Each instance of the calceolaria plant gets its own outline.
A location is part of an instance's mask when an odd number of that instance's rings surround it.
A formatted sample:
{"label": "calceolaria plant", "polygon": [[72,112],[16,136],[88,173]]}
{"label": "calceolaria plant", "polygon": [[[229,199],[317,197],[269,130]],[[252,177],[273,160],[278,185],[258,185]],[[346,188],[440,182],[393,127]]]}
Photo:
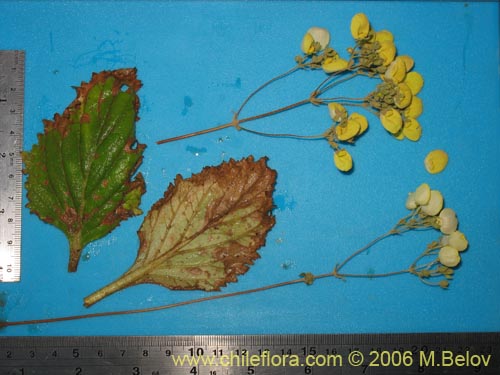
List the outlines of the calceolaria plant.
{"label": "calceolaria plant", "polygon": [[[402,218],[390,229],[353,253],[343,261],[335,265],[331,272],[320,274],[308,272],[301,273],[298,278],[282,282],[234,292],[213,294],[200,298],[158,306],[132,310],[104,312],[63,317],[20,321],[0,321],[0,327],[31,324],[53,323],[61,321],[150,312],[214,300],[255,293],[302,283],[311,285],[317,280],[327,278],[335,278],[343,280],[350,278],[368,278],[395,277],[408,274],[417,278],[425,285],[447,289],[450,285],[457,267],[461,262],[461,255],[469,246],[467,238],[458,228],[458,220],[454,209],[444,207],[444,198],[440,191],[431,189],[425,182],[407,196],[406,207],[410,212]],[[193,287],[206,290],[214,290],[213,286],[199,288],[199,280],[208,280],[220,271],[220,286],[231,280],[226,278],[236,264],[243,274],[255,256],[254,250],[259,246],[252,243],[250,252],[242,248],[243,253],[254,255],[241,257],[243,262],[231,260],[229,269],[219,263],[226,260],[227,254],[211,250],[211,244],[204,245],[208,250],[203,252],[203,246],[197,244],[197,236],[193,237],[195,246],[188,241],[179,245],[169,240],[167,235],[163,241],[155,241],[155,246],[149,248],[146,252],[140,251],[136,262],[144,262],[150,252],[154,253],[149,260],[154,263],[164,258],[173,263],[178,255],[182,261],[177,266],[183,268],[181,273],[174,270],[163,270],[158,266],[143,270],[135,282],[121,284],[116,289],[114,283],[84,300],[87,306],[124,287],[135,285],[140,282],[161,282],[166,286],[177,290],[182,283],[184,289],[193,289]],[[408,231],[435,230],[439,235],[432,241],[423,246],[419,255],[409,255],[410,262],[402,269],[381,273],[357,273],[343,270],[353,259],[366,252],[380,242],[394,236],[400,236]],[[273,222],[269,216],[269,192],[274,180],[274,172],[269,170],[262,159],[257,162],[260,171],[252,173],[257,177],[267,175],[263,184],[264,194],[259,193],[264,202],[254,217],[257,223],[264,217],[268,222],[263,229],[265,233]],[[148,215],[143,226],[153,229],[148,222],[153,218],[158,221],[159,211],[168,205],[183,206],[177,202],[165,204],[164,200],[173,195],[170,191],[178,188],[171,186],[161,203],[156,204]],[[229,218],[236,217],[245,212],[254,212],[254,200],[242,200],[248,203],[238,204],[236,209],[229,209]],[[222,233],[216,240],[228,244],[229,234]],[[232,161],[221,168],[230,168],[237,167],[238,163]],[[194,181],[184,181],[178,176],[176,184],[192,184]],[[252,157],[238,162],[244,164],[255,163]],[[199,250],[191,254],[183,248]],[[250,235],[243,243],[251,243],[252,239]],[[158,246],[164,247],[164,252],[155,250]],[[253,226],[246,226],[251,234]],[[213,174],[211,169],[202,173]],[[130,271],[124,275],[126,279],[131,274]],[[217,222],[227,220],[223,216]],[[163,238],[162,232],[155,235]],[[168,213],[163,219],[169,220]],[[211,223],[206,228],[211,231]],[[168,234],[170,229],[162,229]],[[193,180],[198,184],[196,175]],[[187,208],[192,205],[188,201]]]}
{"label": "calceolaria plant", "polygon": [[[294,58],[296,65],[286,72],[267,81],[250,94],[234,114],[231,122],[222,125],[159,141],[160,144],[208,133],[230,127],[264,136],[283,137],[303,139],[325,139],[334,150],[334,164],[340,171],[347,172],[353,168],[353,159],[345,146],[354,144],[359,137],[365,133],[368,128],[368,120],[364,114],[357,112],[351,108],[364,110],[376,116],[386,131],[398,140],[407,139],[418,142],[422,133],[422,129],[417,118],[422,114],[423,106],[422,101],[417,95],[423,87],[424,81],[421,75],[413,70],[414,61],[409,55],[398,55],[397,50],[392,33],[386,30],[375,31],[364,13],[358,13],[351,19],[351,32],[355,44],[348,49],[345,58],[331,46],[331,35],[327,29],[319,27],[311,27],[305,34],[300,45],[302,53]],[[257,115],[241,118],[241,112],[253,97],[267,86],[296,72],[322,70],[326,75],[311,91],[308,97],[300,101]],[[242,125],[248,122],[275,115],[304,105],[325,106],[330,118],[330,124],[322,134],[304,135],[282,133],[278,134],[252,130]],[[378,82],[373,91],[357,98],[329,95],[333,88],[359,76],[373,78]]]}

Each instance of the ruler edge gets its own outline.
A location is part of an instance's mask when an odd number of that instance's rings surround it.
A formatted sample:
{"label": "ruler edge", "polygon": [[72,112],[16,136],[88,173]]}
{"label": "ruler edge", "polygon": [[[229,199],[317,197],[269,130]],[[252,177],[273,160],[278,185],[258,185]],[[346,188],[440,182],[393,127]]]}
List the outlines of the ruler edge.
{"label": "ruler edge", "polygon": [[20,155],[24,148],[24,125],[25,93],[26,52],[24,49],[11,49],[5,50],[1,49],[0,52],[9,53],[18,53],[19,63],[18,67],[21,67],[20,81],[21,85],[18,94],[21,100],[20,105],[21,110],[19,116],[21,132],[15,136],[18,146],[17,150],[19,153],[15,160],[16,166],[15,164],[16,171],[20,172],[15,185],[15,200],[14,204],[15,210],[15,217],[14,228],[17,252],[12,258],[14,262],[12,269],[13,273],[13,280],[0,280],[0,284],[10,282],[21,282],[22,262],[22,226],[23,194],[23,184],[22,159]]}
{"label": "ruler edge", "polygon": [[[389,333],[349,333],[327,334],[323,333],[313,334],[268,334],[214,335],[159,335],[145,336],[141,335],[123,336],[6,336],[0,336],[0,349],[25,348],[30,346],[47,347],[61,347],[77,345],[81,347],[111,347],[116,346],[135,347],[139,346],[156,347],[221,346],[250,347],[298,345],[338,345],[342,346],[365,345],[462,345],[470,346],[479,345],[489,345],[500,346],[500,331],[493,331],[489,332],[457,332]],[[273,342],[276,338],[280,340]]]}

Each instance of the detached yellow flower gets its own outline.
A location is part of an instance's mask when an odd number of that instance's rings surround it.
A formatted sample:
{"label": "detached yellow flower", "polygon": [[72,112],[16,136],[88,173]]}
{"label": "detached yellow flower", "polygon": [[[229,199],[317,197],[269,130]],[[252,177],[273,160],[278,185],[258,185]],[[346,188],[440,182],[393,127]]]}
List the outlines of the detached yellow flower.
{"label": "detached yellow flower", "polygon": [[393,134],[396,134],[402,128],[403,122],[401,115],[396,109],[391,108],[387,110],[383,110],[380,114],[380,119],[383,126],[386,130]]}
{"label": "detached yellow flower", "polygon": [[354,15],[351,21],[351,34],[355,40],[360,40],[364,39],[368,36],[370,29],[370,24],[368,19],[366,15],[362,13],[357,13],[359,14]]}
{"label": "detached yellow flower", "polygon": [[350,63],[346,60],[337,56],[335,57],[331,57],[327,58],[323,61],[322,66],[323,70],[327,73],[330,73],[342,71],[347,69]]}
{"label": "detached yellow flower", "polygon": [[404,79],[404,83],[408,85],[411,90],[412,94],[414,95],[418,94],[421,90],[424,84],[424,81],[422,76],[417,72],[409,72]]}
{"label": "detached yellow flower", "polygon": [[309,55],[319,51],[324,50],[330,41],[330,34],[328,30],[324,28],[318,27],[311,27],[306,33],[303,38],[301,45],[301,49],[305,54]]}
{"label": "detached yellow flower", "polygon": [[333,121],[338,122],[342,122],[346,117],[347,119],[347,111],[344,106],[338,103],[332,102],[328,104],[328,106],[329,114]]}
{"label": "detached yellow flower", "polygon": [[346,123],[341,125],[336,126],[335,130],[336,132],[337,138],[341,141],[345,141],[349,140],[353,138],[359,133],[360,129],[360,125],[357,121],[350,119],[348,119]]}
{"label": "detached yellow flower", "polygon": [[378,55],[383,60],[383,64],[384,66],[388,66],[394,59],[396,55],[396,48],[393,42],[389,41],[382,41],[384,42],[380,42],[380,47],[377,51]]}
{"label": "detached yellow flower", "polygon": [[445,246],[440,249],[438,257],[440,263],[445,266],[448,267],[453,267],[457,266],[460,262],[460,256],[458,250],[450,246]]}
{"label": "detached yellow flower", "polygon": [[442,150],[433,150],[428,154],[424,160],[424,164],[427,171],[432,174],[437,174],[444,170],[447,165],[448,161],[448,156],[446,152]]}
{"label": "detached yellow flower", "polygon": [[422,113],[423,111],[423,107],[422,100],[416,96],[413,96],[412,100],[409,106],[404,109],[403,113],[406,118],[411,118],[415,119],[419,117]]}
{"label": "detached yellow flower", "polygon": [[405,137],[412,141],[418,141],[420,138],[422,133],[422,129],[419,123],[416,119],[412,118],[408,118],[404,121],[403,126],[403,133]]}
{"label": "detached yellow flower", "polygon": [[397,107],[401,109],[403,109],[409,106],[412,100],[413,95],[411,89],[404,83],[399,83],[397,86],[396,92],[396,96],[394,97],[394,101]]}
{"label": "detached yellow flower", "polygon": [[368,122],[365,116],[362,115],[358,113],[355,112],[351,114],[348,119],[350,121],[355,121],[360,125],[358,135],[360,135],[366,131],[368,127]]}
{"label": "detached yellow flower", "polygon": [[353,165],[353,163],[351,155],[344,149],[340,149],[335,151],[334,156],[334,163],[337,168],[338,169],[343,172],[347,172],[351,170]]}

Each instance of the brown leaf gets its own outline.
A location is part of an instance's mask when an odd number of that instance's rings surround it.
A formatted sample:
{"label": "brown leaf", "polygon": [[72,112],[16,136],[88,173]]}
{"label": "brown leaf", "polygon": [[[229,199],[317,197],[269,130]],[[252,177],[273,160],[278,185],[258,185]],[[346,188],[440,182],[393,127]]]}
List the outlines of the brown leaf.
{"label": "brown leaf", "polygon": [[273,206],[272,195],[276,178],[276,172],[267,166],[265,157],[255,162],[251,156],[240,161],[231,160],[216,167],[206,167],[198,174],[184,180],[179,174],[173,183],[169,186],[162,199],[155,203],[145,219],[138,233],[140,240],[140,248],[134,265],[119,279],[85,299],[85,305],[89,306],[108,295],[126,287],[142,283],[155,283],[171,289],[199,289],[209,291],[218,290],[229,282],[237,281],[237,276],[246,272],[255,259],[259,257],[257,250],[265,244],[265,237],[274,224],[275,219],[271,212]]}

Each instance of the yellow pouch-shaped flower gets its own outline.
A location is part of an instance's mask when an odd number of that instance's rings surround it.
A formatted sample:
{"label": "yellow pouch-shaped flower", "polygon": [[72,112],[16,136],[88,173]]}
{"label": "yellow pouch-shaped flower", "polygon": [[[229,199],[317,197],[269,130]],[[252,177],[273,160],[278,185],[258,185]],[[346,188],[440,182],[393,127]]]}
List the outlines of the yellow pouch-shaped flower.
{"label": "yellow pouch-shaped flower", "polygon": [[396,109],[391,108],[387,110],[383,110],[380,114],[380,119],[383,126],[386,130],[393,134],[395,134],[402,128],[403,122],[401,115]]}
{"label": "yellow pouch-shaped flower", "polygon": [[347,69],[349,64],[347,60],[344,59],[337,56],[338,57],[331,58],[327,58],[323,61],[322,66],[323,70],[327,73],[332,73],[342,71]]}
{"label": "yellow pouch-shaped flower", "polygon": [[353,165],[353,163],[351,155],[344,149],[340,149],[335,151],[334,156],[334,163],[337,169],[338,169],[343,172],[347,172],[351,170]]}
{"label": "yellow pouch-shaped flower", "polygon": [[403,109],[409,106],[412,100],[413,96],[410,88],[404,83],[399,83],[397,87],[396,94],[394,98],[394,102],[398,108]]}
{"label": "yellow pouch-shaped flower", "polygon": [[404,80],[404,84],[405,83],[410,87],[411,91],[414,95],[418,94],[421,90],[424,84],[424,81],[422,76],[417,72],[409,72],[406,76]]}
{"label": "yellow pouch-shaped flower", "polygon": [[386,41],[393,42],[394,40],[393,34],[390,31],[386,30],[380,30],[375,33],[375,41],[382,42]]}
{"label": "yellow pouch-shaped flower", "polygon": [[423,110],[423,105],[422,101],[419,97],[415,96],[414,95],[409,106],[405,108],[403,113],[406,118],[417,118],[422,114]]}
{"label": "yellow pouch-shaped flower", "polygon": [[448,161],[448,156],[446,152],[438,149],[439,150],[434,150],[429,153],[424,160],[424,164],[427,171],[432,174],[437,174],[444,170],[447,165]]}
{"label": "yellow pouch-shaped flower", "polygon": [[346,117],[347,119],[347,111],[344,106],[338,103],[332,102],[328,104],[328,106],[329,114],[333,121],[338,122],[342,122]]}
{"label": "yellow pouch-shaped flower", "polygon": [[358,135],[360,135],[366,131],[368,127],[368,122],[365,116],[362,115],[358,113],[354,112],[348,117],[349,121],[356,121],[359,125],[359,130]]}
{"label": "yellow pouch-shaped flower", "polygon": [[404,78],[405,80],[407,69],[406,71],[406,66],[404,61],[398,57],[396,57],[396,59],[390,63],[384,75],[384,79],[390,80],[397,83],[403,82]]}
{"label": "yellow pouch-shaped flower", "polygon": [[403,128],[403,133],[405,137],[412,141],[418,141],[420,138],[422,133],[422,129],[419,123],[416,119],[412,118],[409,118],[404,121]]}
{"label": "yellow pouch-shaped flower", "polygon": [[350,140],[356,136],[359,133],[360,129],[360,125],[357,121],[350,119],[345,123],[346,124],[336,126],[336,129],[335,127],[337,138],[341,141],[345,141]]}
{"label": "yellow pouch-shaped flower", "polygon": [[370,24],[368,19],[366,15],[362,13],[357,13],[359,14],[354,15],[351,21],[351,28],[350,26],[352,36],[356,40],[360,40],[364,39],[368,36],[370,29]]}
{"label": "yellow pouch-shaped flower", "polygon": [[311,27],[306,33],[303,38],[301,45],[301,49],[304,53],[309,55],[317,52],[315,47],[315,43],[319,43],[319,51],[324,50],[330,41],[330,34],[328,30],[324,28],[318,27]]}
{"label": "yellow pouch-shaped flower", "polygon": [[384,42],[380,42],[380,47],[377,51],[378,54],[383,61],[383,66],[388,66],[394,59],[396,55],[396,48],[393,42],[389,41],[382,41]]}

